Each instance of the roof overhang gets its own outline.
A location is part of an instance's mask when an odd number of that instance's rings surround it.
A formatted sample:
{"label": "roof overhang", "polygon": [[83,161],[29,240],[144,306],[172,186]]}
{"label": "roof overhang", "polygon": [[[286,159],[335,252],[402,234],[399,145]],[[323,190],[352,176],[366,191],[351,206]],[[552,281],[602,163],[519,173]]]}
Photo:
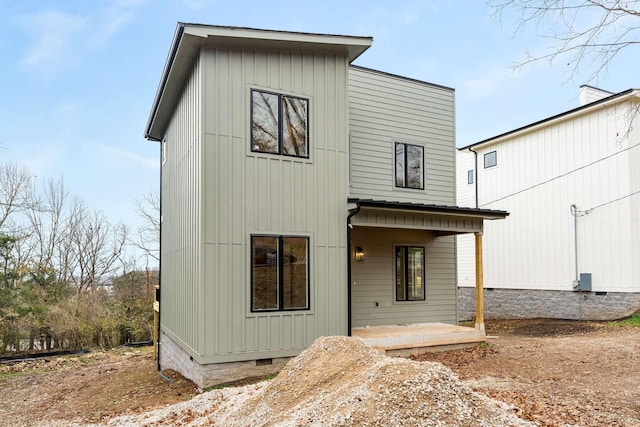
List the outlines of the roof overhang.
{"label": "roof overhang", "polygon": [[308,52],[343,55],[351,62],[364,52],[372,43],[372,37],[364,37],[267,30],[250,28],[178,23],[146,126],[144,137],[150,140],[161,141],[195,59],[203,47],[212,47],[236,49],[275,50],[295,52]]}
{"label": "roof overhang", "polygon": [[629,89],[599,100],[579,107],[544,119],[504,133],[472,144],[459,148],[458,151],[469,150],[481,146],[486,146],[504,141],[505,139],[509,139],[553,125],[604,108],[627,101],[633,98],[640,100],[640,89]]}
{"label": "roof overhang", "polygon": [[439,235],[446,235],[482,232],[484,220],[504,219],[510,214],[506,211],[442,205],[425,204],[391,201],[383,201],[368,199],[349,198],[348,201],[350,213],[352,213],[351,224],[355,226],[361,226],[391,228],[400,228],[430,230]]}

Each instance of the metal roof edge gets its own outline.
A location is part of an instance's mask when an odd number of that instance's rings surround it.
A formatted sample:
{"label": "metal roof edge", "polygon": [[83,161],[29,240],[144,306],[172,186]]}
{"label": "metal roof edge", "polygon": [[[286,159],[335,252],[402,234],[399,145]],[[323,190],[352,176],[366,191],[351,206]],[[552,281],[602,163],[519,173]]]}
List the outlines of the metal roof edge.
{"label": "metal roof edge", "polygon": [[426,204],[422,204],[409,202],[391,201],[386,201],[370,199],[348,198],[347,202],[356,204],[361,207],[393,208],[401,210],[411,210],[427,212],[434,212],[446,214],[464,214],[480,216],[486,219],[500,219],[508,217],[510,212],[499,210],[484,209],[444,205]]}
{"label": "metal roof edge", "polygon": [[613,101],[628,95],[632,95],[637,89],[631,88],[626,90],[601,99],[593,102],[546,118],[526,125],[503,133],[457,149],[459,151],[467,150],[480,145],[486,144],[505,137],[514,134],[536,127],[555,120],[599,106],[602,104]]}
{"label": "metal roof edge", "polygon": [[171,46],[161,77],[160,83],[156,91],[151,111],[146,124],[144,136],[147,139],[155,141],[160,141],[161,139],[151,134],[151,129],[156,116],[165,87],[168,79],[169,73],[174,61],[180,41],[184,32],[185,23],[178,22]]}
{"label": "metal roof edge", "polygon": [[349,67],[350,68],[358,69],[363,71],[367,71],[391,77],[397,78],[403,80],[414,82],[420,84],[438,88],[447,90],[455,92],[455,88],[450,87],[417,79],[396,74],[374,69],[358,65],[350,64]]}

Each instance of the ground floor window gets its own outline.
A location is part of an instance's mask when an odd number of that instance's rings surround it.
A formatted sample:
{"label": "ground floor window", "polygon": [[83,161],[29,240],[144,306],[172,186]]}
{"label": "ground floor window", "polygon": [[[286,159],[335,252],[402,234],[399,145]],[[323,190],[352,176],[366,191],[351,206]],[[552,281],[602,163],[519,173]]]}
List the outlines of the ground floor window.
{"label": "ground floor window", "polygon": [[309,309],[309,266],[308,262],[309,244],[309,237],[289,236],[255,235],[251,237],[251,311],[265,311],[300,310]]}
{"label": "ground floor window", "polygon": [[414,246],[395,246],[396,266],[396,301],[413,301],[425,299],[425,248]]}

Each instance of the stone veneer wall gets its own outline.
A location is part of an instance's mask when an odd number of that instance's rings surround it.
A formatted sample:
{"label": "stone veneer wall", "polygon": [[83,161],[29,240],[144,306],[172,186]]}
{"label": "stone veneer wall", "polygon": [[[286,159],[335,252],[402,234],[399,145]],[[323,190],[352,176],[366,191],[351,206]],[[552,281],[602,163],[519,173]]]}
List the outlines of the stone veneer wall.
{"label": "stone veneer wall", "polygon": [[[484,290],[484,313],[485,319],[514,318],[551,318],[577,320],[613,320],[630,316],[640,309],[640,293],[598,292],[588,292],[541,290],[531,290],[490,288]],[[475,288],[469,287],[458,287],[458,321],[474,320],[475,316]]]}
{"label": "stone veneer wall", "polygon": [[161,369],[173,369],[192,381],[201,388],[211,387],[216,385],[247,378],[262,377],[279,372],[290,358],[272,358],[270,364],[257,360],[248,361],[201,365],[197,362],[166,334],[162,332],[160,343],[160,349],[159,353]]}

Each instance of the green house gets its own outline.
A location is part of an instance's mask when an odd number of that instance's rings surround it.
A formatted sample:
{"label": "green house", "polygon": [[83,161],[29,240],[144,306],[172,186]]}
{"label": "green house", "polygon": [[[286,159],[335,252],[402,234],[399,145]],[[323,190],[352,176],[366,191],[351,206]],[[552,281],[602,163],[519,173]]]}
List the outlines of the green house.
{"label": "green house", "polygon": [[[351,65],[373,43],[370,37],[301,33],[178,23],[145,131],[146,138],[161,142],[161,201],[160,368],[173,368],[203,387],[243,377],[261,375],[279,370],[288,359],[297,355],[322,335],[357,335],[358,330],[398,325],[457,324],[457,301],[455,235],[468,232],[481,236],[483,220],[505,218],[506,212],[455,207],[455,114],[453,89]],[[479,325],[473,340],[484,339],[480,305]],[[395,342],[394,348],[418,346]]]}

